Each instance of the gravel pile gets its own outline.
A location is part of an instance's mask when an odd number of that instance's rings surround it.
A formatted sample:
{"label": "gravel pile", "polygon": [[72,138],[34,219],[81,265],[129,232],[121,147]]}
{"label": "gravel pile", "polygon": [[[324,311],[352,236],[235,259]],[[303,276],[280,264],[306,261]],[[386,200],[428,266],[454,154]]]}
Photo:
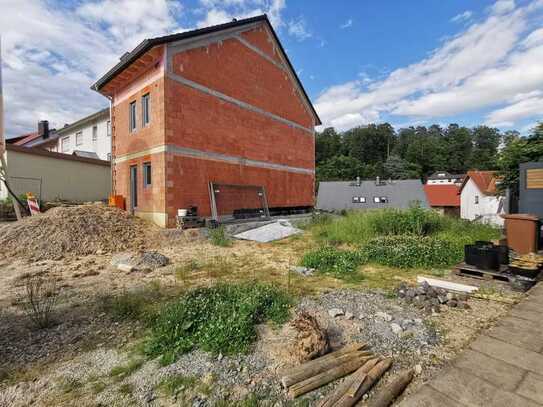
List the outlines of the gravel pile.
{"label": "gravel pile", "polygon": [[0,246],[3,250],[0,256],[11,257],[20,256],[35,261],[48,259],[57,260],[67,256],[81,256],[93,254],[102,254],[127,250],[143,249],[156,242],[160,236],[158,228],[117,208],[112,208],[99,204],[92,204],[68,207],[57,207],[37,216],[28,217],[20,221],[0,226]]}
{"label": "gravel pile", "polygon": [[140,251],[135,253],[124,253],[113,256],[111,263],[114,266],[121,264],[127,265],[132,267],[134,271],[140,271],[147,272],[168,265],[170,262],[169,258],[156,251]]}

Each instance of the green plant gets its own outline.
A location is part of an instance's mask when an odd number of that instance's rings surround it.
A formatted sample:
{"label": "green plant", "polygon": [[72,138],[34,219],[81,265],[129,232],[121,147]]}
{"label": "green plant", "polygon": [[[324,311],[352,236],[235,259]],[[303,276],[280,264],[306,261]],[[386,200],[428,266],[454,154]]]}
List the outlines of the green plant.
{"label": "green plant", "polygon": [[363,259],[358,252],[350,251],[340,250],[332,246],[322,246],[314,250],[309,252],[304,255],[301,261],[301,265],[309,268],[313,268],[320,272],[327,274],[330,274],[338,278],[348,278],[353,276],[357,270],[358,266],[363,263]]}
{"label": "green plant", "polygon": [[222,247],[228,247],[232,246],[232,240],[227,234],[224,227],[223,226],[219,226],[219,227],[213,229],[209,229],[209,237],[213,245],[219,246]]}
{"label": "green plant", "polygon": [[134,386],[130,383],[124,383],[119,386],[119,392],[124,395],[129,396],[127,395],[132,395],[134,390]]}
{"label": "green plant", "polygon": [[18,301],[22,306],[24,310],[34,325],[38,328],[45,328],[50,327],[53,323],[52,315],[58,303],[59,295],[59,290],[57,286],[56,278],[52,276],[32,275],[23,280],[25,288]]}
{"label": "green plant", "polygon": [[444,266],[451,265],[458,261],[458,255],[454,252],[452,243],[445,240],[433,237],[421,236],[399,235],[401,236],[390,236],[374,238],[361,248],[361,254],[369,261],[388,266],[403,268],[422,268]]}
{"label": "green plant", "polygon": [[123,365],[119,365],[112,368],[109,374],[109,376],[118,381],[122,380],[132,374],[137,370],[144,364],[144,360],[140,359],[132,359],[127,364]]}
{"label": "green plant", "polygon": [[164,307],[152,325],[150,334],[145,349],[148,356],[161,356],[163,363],[173,362],[179,355],[197,347],[215,353],[231,354],[245,352],[256,337],[255,325],[268,320],[280,323],[288,318],[291,300],[285,292],[269,285],[257,284],[252,285],[246,284],[237,285],[231,284],[196,289],[187,293],[176,301]]}
{"label": "green plant", "polygon": [[145,320],[151,318],[154,314],[156,306],[164,299],[164,295],[161,290],[159,283],[154,282],[145,286],[123,291],[120,295],[111,295],[109,294],[101,296],[99,300],[100,309],[111,316],[114,320]]}
{"label": "green plant", "polygon": [[168,396],[173,397],[179,393],[186,390],[186,389],[194,387],[198,380],[196,377],[192,376],[176,375],[172,375],[174,376],[169,376],[162,379],[157,386],[158,390],[164,394]]}

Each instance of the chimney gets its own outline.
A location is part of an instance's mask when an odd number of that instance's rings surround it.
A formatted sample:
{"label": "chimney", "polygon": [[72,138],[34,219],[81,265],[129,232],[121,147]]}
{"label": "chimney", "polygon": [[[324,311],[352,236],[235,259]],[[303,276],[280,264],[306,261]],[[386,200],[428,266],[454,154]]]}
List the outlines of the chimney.
{"label": "chimney", "polygon": [[359,176],[357,176],[356,179],[356,184],[359,188],[361,185],[361,180]]}
{"label": "chimney", "polygon": [[41,138],[46,139],[49,137],[49,122],[46,120],[42,120],[38,122],[38,133]]}
{"label": "chimney", "polygon": [[376,185],[379,186],[380,184],[380,178],[378,175],[376,178]]}

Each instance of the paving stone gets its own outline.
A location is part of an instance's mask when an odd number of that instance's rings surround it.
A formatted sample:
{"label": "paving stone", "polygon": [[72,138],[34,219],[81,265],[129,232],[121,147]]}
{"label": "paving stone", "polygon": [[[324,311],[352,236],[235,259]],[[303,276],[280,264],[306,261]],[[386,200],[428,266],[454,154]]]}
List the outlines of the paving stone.
{"label": "paving stone", "polygon": [[493,338],[483,335],[482,335],[471,344],[471,349],[478,351],[492,357],[521,368],[538,374],[543,375],[543,355]]}
{"label": "paving stone", "polygon": [[540,313],[542,309],[540,305],[535,303],[528,300],[524,300],[526,301],[522,302],[514,307],[514,310],[521,312],[538,312]]}
{"label": "paving stone", "polygon": [[498,322],[497,326],[503,326],[507,328],[522,331],[526,331],[534,333],[539,333],[543,335],[543,325],[541,321],[537,322],[519,318],[513,316],[509,316],[502,319]]}
{"label": "paving stone", "polygon": [[415,393],[411,395],[401,402],[398,407],[456,407],[463,405],[457,402],[450,399],[429,386],[430,385],[424,385]]}
{"label": "paving stone", "polygon": [[497,326],[488,331],[487,335],[505,342],[536,352],[540,352],[543,348],[543,338],[542,333],[525,330],[516,330],[501,326]]}
{"label": "paving stone", "polygon": [[532,373],[528,373],[517,389],[518,394],[535,401],[543,405],[543,377]]}
{"label": "paving stone", "polygon": [[[451,368],[431,382],[432,387],[450,398],[468,406],[495,407],[510,407],[514,406],[533,407],[542,407],[536,403],[516,394],[511,393],[490,384],[486,381],[470,374],[463,370],[455,368]],[[439,404],[434,405],[439,407]]]}
{"label": "paving stone", "polygon": [[513,308],[510,313],[510,315],[521,319],[529,320],[534,322],[541,323],[541,311],[535,312],[537,311],[526,311],[518,310],[517,308]]}
{"label": "paving stone", "polygon": [[483,379],[507,391],[514,391],[523,378],[526,371],[499,360],[490,357],[481,353],[469,349],[464,351],[454,363],[455,366],[473,375]]}

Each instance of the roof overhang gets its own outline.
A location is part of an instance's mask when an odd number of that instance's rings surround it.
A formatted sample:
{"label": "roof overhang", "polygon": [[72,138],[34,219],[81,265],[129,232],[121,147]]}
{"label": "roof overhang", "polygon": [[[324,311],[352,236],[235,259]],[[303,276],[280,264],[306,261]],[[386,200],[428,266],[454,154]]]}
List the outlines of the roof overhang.
{"label": "roof overhang", "polygon": [[201,36],[219,32],[228,29],[240,27],[258,22],[265,23],[270,31],[279,47],[281,53],[284,58],[293,77],[300,89],[303,97],[307,102],[315,119],[316,125],[321,125],[322,123],[301,82],[267,16],[264,14],[258,16],[237,20],[227,23],[203,28],[144,40],[129,53],[122,58],[118,63],[92,85],[91,89],[103,94],[102,89],[113,79],[150,50],[157,46],[173,42],[178,42],[195,38]]}

